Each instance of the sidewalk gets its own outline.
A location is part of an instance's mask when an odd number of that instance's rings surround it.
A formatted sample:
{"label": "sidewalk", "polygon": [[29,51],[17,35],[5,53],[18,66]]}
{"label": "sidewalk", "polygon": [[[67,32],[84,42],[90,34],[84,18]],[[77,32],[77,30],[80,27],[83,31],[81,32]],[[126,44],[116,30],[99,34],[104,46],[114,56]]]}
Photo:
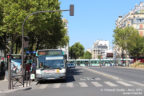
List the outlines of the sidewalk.
{"label": "sidewalk", "polygon": [[8,89],[8,81],[6,80],[0,80],[0,91],[7,91]]}
{"label": "sidewalk", "polygon": [[32,89],[32,85],[33,87],[35,83],[31,84],[31,85],[26,87],[20,86],[19,86],[14,89],[9,90],[8,87],[8,81],[4,80],[0,80],[0,94],[3,93],[8,93],[17,91],[22,90],[31,90]]}
{"label": "sidewalk", "polygon": [[4,91],[8,90],[8,81],[5,77],[7,74],[7,72],[3,73],[0,73],[0,91]]}
{"label": "sidewalk", "polygon": [[[0,80],[0,94],[3,93],[7,93],[16,91],[21,90],[28,90],[32,89],[32,86],[36,85],[36,82],[31,82],[31,85],[30,86],[26,86],[26,84],[24,88],[21,84],[18,84],[17,87],[16,85],[14,89],[9,90],[8,87],[8,81],[6,77]],[[7,74],[7,73],[6,72],[6,74]],[[3,79],[4,79],[4,80],[3,81]]]}
{"label": "sidewalk", "polygon": [[0,80],[0,91],[7,90],[8,90],[8,81],[6,80]]}

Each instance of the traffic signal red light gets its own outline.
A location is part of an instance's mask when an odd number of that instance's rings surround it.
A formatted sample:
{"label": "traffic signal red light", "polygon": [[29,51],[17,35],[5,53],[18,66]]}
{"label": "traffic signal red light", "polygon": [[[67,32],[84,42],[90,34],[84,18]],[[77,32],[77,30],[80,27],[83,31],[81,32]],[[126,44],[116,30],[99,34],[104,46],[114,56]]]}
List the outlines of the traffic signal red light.
{"label": "traffic signal red light", "polygon": [[11,58],[10,57],[10,55],[7,55],[7,59]]}

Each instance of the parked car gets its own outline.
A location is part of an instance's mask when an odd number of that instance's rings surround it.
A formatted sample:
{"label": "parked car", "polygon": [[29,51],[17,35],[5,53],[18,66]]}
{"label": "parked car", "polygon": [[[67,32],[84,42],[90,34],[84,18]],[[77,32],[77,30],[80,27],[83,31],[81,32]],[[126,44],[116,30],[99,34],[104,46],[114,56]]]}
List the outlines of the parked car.
{"label": "parked car", "polygon": [[69,68],[75,68],[75,64],[71,63],[68,63],[67,66]]}

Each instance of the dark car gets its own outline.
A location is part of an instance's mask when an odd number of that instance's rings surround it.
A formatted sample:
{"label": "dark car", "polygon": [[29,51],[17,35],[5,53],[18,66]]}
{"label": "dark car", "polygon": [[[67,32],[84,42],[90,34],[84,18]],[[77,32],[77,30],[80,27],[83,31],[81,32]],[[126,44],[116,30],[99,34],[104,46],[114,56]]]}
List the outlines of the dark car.
{"label": "dark car", "polygon": [[71,63],[68,63],[67,66],[69,68],[75,68],[75,64]]}

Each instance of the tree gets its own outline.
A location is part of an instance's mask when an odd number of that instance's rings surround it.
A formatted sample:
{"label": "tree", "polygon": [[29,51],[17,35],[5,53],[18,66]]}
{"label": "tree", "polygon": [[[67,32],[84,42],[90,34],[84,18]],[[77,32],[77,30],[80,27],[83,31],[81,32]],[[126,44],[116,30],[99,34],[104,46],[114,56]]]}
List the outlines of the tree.
{"label": "tree", "polygon": [[140,36],[138,32],[134,31],[136,32],[132,32],[129,37],[127,43],[128,47],[127,48],[128,51],[130,56],[136,58],[136,59],[140,57],[143,57],[144,55],[144,37]]}
{"label": "tree", "polygon": [[86,51],[85,53],[84,51],[84,54],[82,58],[85,59],[91,59],[92,58],[92,54],[90,52]]}
{"label": "tree", "polygon": [[128,27],[124,28],[116,28],[114,31],[114,43],[120,47],[123,49],[121,50],[125,50],[127,47],[127,43],[126,45],[127,38],[128,38],[130,33],[133,31],[134,31],[136,30],[132,27]]}
{"label": "tree", "polygon": [[137,30],[132,27],[127,27],[123,28],[116,28],[114,31],[114,43],[120,47],[122,48],[122,59],[124,55],[123,54],[124,50],[128,52],[126,53],[129,53],[130,56],[133,57],[137,58],[141,56],[144,56],[144,37],[141,37],[138,32]]}
{"label": "tree", "polygon": [[[33,12],[39,11],[52,10],[59,10],[60,8],[60,2],[57,0],[14,0],[0,0],[0,5],[2,5],[2,7],[0,7],[0,10],[2,10],[2,14],[3,18],[2,23],[4,25],[0,25],[0,33],[5,33],[7,38],[8,37],[11,41],[11,49],[15,51],[18,50],[20,50],[21,46],[21,27],[23,22],[25,18],[29,14]],[[54,13],[42,13],[33,15],[29,17],[25,24],[24,29],[24,33],[26,37],[27,35],[30,39],[29,44],[30,42],[30,48],[28,49],[33,49],[52,48],[56,48],[59,46],[64,46],[68,41],[67,31],[64,27],[64,25],[62,19],[61,12],[56,12]]]}
{"label": "tree", "polygon": [[82,44],[79,43],[81,42],[77,42],[69,48],[69,54],[72,60],[73,59],[77,59],[82,56],[83,56],[84,52],[84,48]]}

